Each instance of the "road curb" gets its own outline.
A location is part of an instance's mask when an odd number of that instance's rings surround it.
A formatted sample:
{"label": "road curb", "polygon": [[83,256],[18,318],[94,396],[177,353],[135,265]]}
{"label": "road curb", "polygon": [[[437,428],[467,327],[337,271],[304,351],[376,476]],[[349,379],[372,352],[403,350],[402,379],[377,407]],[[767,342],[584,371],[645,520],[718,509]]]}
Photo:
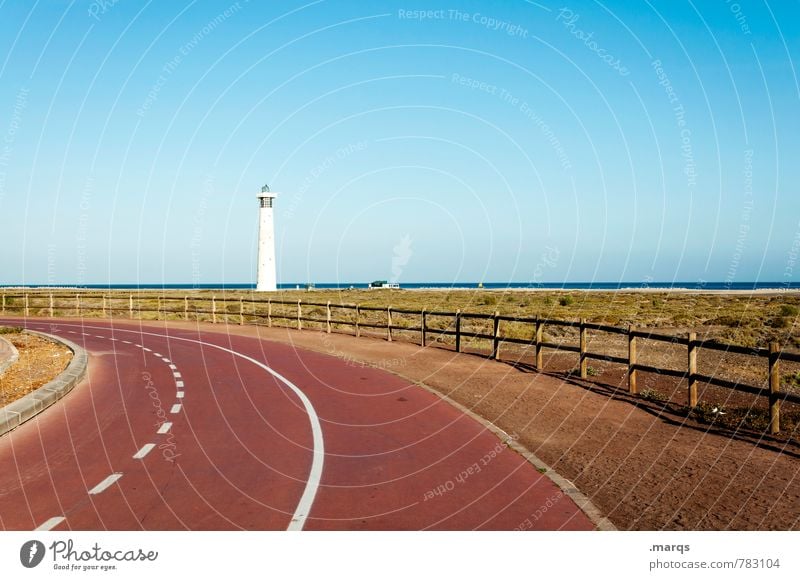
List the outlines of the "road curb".
{"label": "road curb", "polygon": [[0,361],[0,377],[4,374],[6,370],[18,360],[19,354],[16,348],[13,344],[4,337],[0,337],[0,343],[3,343],[5,345],[6,349],[10,351],[10,356]]}
{"label": "road curb", "polygon": [[54,379],[36,390],[0,409],[0,436],[14,429],[23,423],[34,417],[59,400],[69,392],[86,376],[88,364],[88,355],[83,348],[68,340],[48,334],[31,330],[25,330],[28,334],[36,335],[64,345],[73,352],[73,357],[66,369]]}

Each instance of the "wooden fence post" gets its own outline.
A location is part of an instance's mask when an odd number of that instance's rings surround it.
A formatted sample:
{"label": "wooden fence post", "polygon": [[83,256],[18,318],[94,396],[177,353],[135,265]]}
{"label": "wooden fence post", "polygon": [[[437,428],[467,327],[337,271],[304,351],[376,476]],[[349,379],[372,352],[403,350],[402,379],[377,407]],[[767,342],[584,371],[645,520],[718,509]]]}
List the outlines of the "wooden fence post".
{"label": "wooden fence post", "polygon": [[272,327],[272,320],[271,316],[272,312],[271,299],[268,299],[268,312],[267,316],[268,322],[268,327]]}
{"label": "wooden fence post", "polygon": [[688,405],[690,409],[696,408],[698,401],[697,361],[697,336],[696,332],[689,332],[688,337]]}
{"label": "wooden fence post", "polygon": [[585,380],[588,376],[588,360],[586,356],[587,348],[587,338],[586,319],[581,317],[579,326],[580,332],[580,351],[579,356],[580,378]]}
{"label": "wooden fence post", "polygon": [[461,312],[458,308],[455,314],[455,346],[456,352],[461,352]]}
{"label": "wooden fence post", "polygon": [[356,316],[355,321],[355,329],[356,337],[360,337],[360,324],[359,326],[360,319],[359,321],[360,315],[360,309],[358,304],[356,304],[355,307]]}
{"label": "wooden fence post", "polygon": [[535,326],[535,364],[536,370],[541,372],[543,368],[542,344],[543,340],[543,324],[537,315]]}
{"label": "wooden fence post", "polygon": [[500,315],[499,311],[495,311],[493,318],[493,338],[491,358],[497,360],[500,355],[499,351],[500,347],[499,332],[499,327],[500,323],[499,316]]}
{"label": "wooden fence post", "polygon": [[392,307],[388,305],[387,310],[387,341],[392,343]]}
{"label": "wooden fence post", "polygon": [[188,296],[184,296],[184,309],[183,307],[184,313],[184,320],[188,320]]}
{"label": "wooden fence post", "polygon": [[160,320],[161,306],[161,296],[157,296],[157,301],[156,316],[156,320]]}
{"label": "wooden fence post", "polygon": [[25,317],[29,317],[30,313],[29,308],[29,295],[26,293],[24,296],[24,307]]}
{"label": "wooden fence post", "polygon": [[326,330],[327,334],[330,334],[332,330],[331,323],[331,304],[330,300],[328,300],[326,306]]}
{"label": "wooden fence post", "polygon": [[49,314],[51,318],[54,317],[54,300],[53,295],[51,292],[49,295]]}
{"label": "wooden fence post", "polygon": [[212,324],[216,324],[217,320],[216,313],[216,299],[215,295],[212,295],[212,299],[211,303],[212,309],[211,307],[212,313]]}
{"label": "wooden fence post", "polygon": [[634,327],[629,327],[628,332],[628,372],[629,394],[638,394],[636,381],[637,377],[637,372],[635,368],[637,361],[637,357],[635,329]]}
{"label": "wooden fence post", "polygon": [[1,312],[4,313],[5,313],[6,305],[6,296],[4,293],[2,296],[2,308]]}
{"label": "wooden fence post", "polygon": [[76,293],[76,316],[80,317],[81,308],[80,299],[80,295]]}
{"label": "wooden fence post", "polygon": [[106,297],[104,294],[102,297],[102,314],[104,318],[105,318],[107,314],[107,310]]}
{"label": "wooden fence post", "polygon": [[421,312],[421,341],[420,346],[425,347],[426,345],[426,338],[427,314],[424,307]]}
{"label": "wooden fence post", "polygon": [[244,298],[240,297],[239,302],[239,324],[242,325],[244,324],[244,314],[243,299]]}
{"label": "wooden fence post", "polygon": [[297,328],[298,330],[302,330],[302,322],[301,318],[302,314],[301,305],[301,301],[302,300],[298,299],[297,304]]}
{"label": "wooden fence post", "polygon": [[771,342],[769,346],[769,390],[770,420],[770,434],[778,434],[780,430],[780,379],[779,364],[781,348],[777,342]]}

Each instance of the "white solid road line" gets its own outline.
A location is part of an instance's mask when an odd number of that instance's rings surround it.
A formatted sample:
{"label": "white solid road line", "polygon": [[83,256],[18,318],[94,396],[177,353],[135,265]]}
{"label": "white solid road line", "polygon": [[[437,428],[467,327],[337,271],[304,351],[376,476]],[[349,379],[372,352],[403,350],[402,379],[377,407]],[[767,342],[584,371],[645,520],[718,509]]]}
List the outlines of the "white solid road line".
{"label": "white solid road line", "polygon": [[107,477],[88,492],[90,495],[94,495],[98,494],[102,492],[122,477],[123,473],[113,473]]}
{"label": "white solid road line", "polygon": [[[144,335],[154,336],[168,340],[178,340],[215,348],[242,358],[260,367],[291,389],[301,401],[308,416],[312,432],[313,448],[312,462],[305,488],[287,530],[302,530],[313,504],[318,489],[320,485],[324,462],[324,442],[319,418],[312,404],[304,392],[290,381],[266,365],[253,358],[233,350],[215,344],[193,339],[135,330],[119,329],[120,332],[129,332]],[[181,405],[177,404],[172,407],[172,414],[180,411]],[[180,373],[174,373],[176,378],[180,378]],[[88,327],[101,329],[103,327]]]}
{"label": "white solid road line", "polygon": [[164,422],[159,428],[157,431],[157,434],[165,434],[169,431],[172,426],[172,422]]}
{"label": "white solid road line", "polygon": [[174,404],[171,408],[171,414],[176,414],[180,412],[181,408],[181,404]]}
{"label": "white solid road line", "polygon": [[148,443],[143,446],[137,453],[133,455],[133,459],[143,459],[156,445],[152,443]]}
{"label": "white solid road line", "polygon": [[57,517],[53,517],[49,519],[34,530],[35,531],[47,531],[51,530],[66,519],[63,517],[59,516]]}

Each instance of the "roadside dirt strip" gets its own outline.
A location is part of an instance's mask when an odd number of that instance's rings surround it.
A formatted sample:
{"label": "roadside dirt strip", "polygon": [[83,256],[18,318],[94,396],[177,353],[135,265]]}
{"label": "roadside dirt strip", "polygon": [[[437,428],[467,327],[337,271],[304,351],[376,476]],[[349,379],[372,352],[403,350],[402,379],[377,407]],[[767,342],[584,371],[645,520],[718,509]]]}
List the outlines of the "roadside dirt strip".
{"label": "roadside dirt strip", "polygon": [[84,347],[89,354],[89,377],[70,394],[39,416],[0,438],[0,529],[33,529],[391,529],[513,529],[590,530],[598,527],[562,489],[506,444],[515,445],[429,391],[384,370],[357,365],[340,358],[250,336],[226,333],[226,327],[149,323],[144,325],[96,320],[15,320],[15,324],[65,337]]}
{"label": "roadside dirt strip", "polygon": [[[54,404],[72,390],[84,377],[87,370],[88,358],[86,352],[80,347],[68,340],[28,329],[25,338],[37,337],[37,341],[46,345],[44,357],[54,356],[51,351],[56,350],[55,358],[47,358],[47,364],[42,364],[41,358],[28,359],[26,367],[9,380],[20,382],[25,394],[0,408],[0,436],[16,428]],[[38,364],[39,382],[32,381],[30,373]],[[40,384],[62,369],[59,374],[44,384]],[[64,364],[64,360],[69,360],[65,369]],[[27,360],[23,357],[20,364]],[[13,369],[8,369],[10,375]],[[40,356],[39,351],[34,351]],[[4,397],[0,397],[1,403]]]}

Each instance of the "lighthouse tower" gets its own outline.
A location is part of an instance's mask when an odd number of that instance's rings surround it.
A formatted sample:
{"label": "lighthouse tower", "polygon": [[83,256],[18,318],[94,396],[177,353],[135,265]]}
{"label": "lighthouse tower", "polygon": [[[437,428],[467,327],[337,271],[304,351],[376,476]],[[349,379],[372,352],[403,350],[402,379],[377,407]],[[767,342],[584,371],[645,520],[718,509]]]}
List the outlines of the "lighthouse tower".
{"label": "lighthouse tower", "polygon": [[256,291],[277,291],[276,276],[275,245],[273,210],[273,202],[277,194],[270,192],[268,185],[264,185],[258,197],[259,201],[259,225],[258,246],[257,279]]}

